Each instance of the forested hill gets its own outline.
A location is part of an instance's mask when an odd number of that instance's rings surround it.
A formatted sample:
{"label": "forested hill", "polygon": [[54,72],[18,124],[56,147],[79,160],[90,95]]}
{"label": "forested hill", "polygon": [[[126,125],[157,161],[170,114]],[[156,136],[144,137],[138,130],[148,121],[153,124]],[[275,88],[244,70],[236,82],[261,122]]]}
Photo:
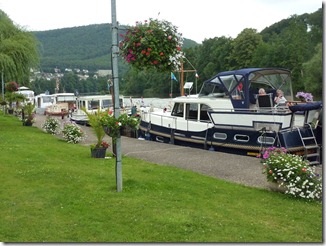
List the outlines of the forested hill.
{"label": "forested hill", "polygon": [[[111,30],[111,24],[95,24],[91,25],[76,27],[34,32],[35,36],[40,41],[41,63],[41,67],[43,71],[52,69],[56,67],[61,69],[68,68],[78,68],[87,69],[93,71],[100,69],[109,69],[111,66],[110,56],[109,54],[112,41]],[[184,39],[183,48],[190,48],[199,45],[195,41],[185,38]],[[127,27],[120,27],[122,33]]]}

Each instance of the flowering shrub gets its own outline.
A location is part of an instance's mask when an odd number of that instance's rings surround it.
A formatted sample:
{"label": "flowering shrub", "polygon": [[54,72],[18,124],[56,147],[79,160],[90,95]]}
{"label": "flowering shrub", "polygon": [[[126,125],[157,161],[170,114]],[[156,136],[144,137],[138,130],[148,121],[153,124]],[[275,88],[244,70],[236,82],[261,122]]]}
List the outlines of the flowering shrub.
{"label": "flowering shrub", "polygon": [[177,33],[177,28],[167,21],[163,20],[151,19],[143,23],[138,21],[135,26],[128,29],[125,35],[122,35],[124,39],[120,43],[120,50],[123,58],[134,67],[138,70],[155,68],[162,72],[175,70],[180,67],[180,59],[182,56],[181,48],[183,43],[183,39],[180,33]]}
{"label": "flowering shrub", "polygon": [[15,82],[9,82],[5,84],[5,87],[6,91],[11,92],[18,91],[18,84]]}
{"label": "flowering shrub", "polygon": [[73,122],[65,122],[62,130],[63,138],[69,143],[77,143],[83,140],[86,136],[82,129],[75,123]]}
{"label": "flowering shrub", "polygon": [[307,101],[305,102],[312,101],[313,101],[313,97],[311,93],[299,92],[296,94],[296,97],[300,99],[302,101]]}
{"label": "flowering shrub", "polygon": [[53,135],[58,134],[60,130],[60,122],[56,119],[49,116],[48,116],[45,121],[43,125],[42,124],[42,129],[43,127],[44,131]]}
{"label": "flowering shrub", "polygon": [[286,149],[282,148],[269,147],[263,154],[262,160],[264,168],[264,172],[267,176],[267,180],[271,182],[280,183],[279,187],[280,186],[284,186],[286,189],[285,193],[291,195],[295,197],[299,197],[307,199],[321,199],[322,193],[322,179],[320,175],[315,173],[315,168],[310,166],[308,161],[303,160],[301,156],[290,154],[286,152]]}
{"label": "flowering shrub", "polygon": [[101,121],[105,131],[113,140],[114,142],[120,135],[120,131],[122,127],[130,126],[132,129],[136,129],[139,125],[139,118],[133,116],[129,116],[126,114],[122,114],[116,119],[112,113],[108,113],[101,118]]}

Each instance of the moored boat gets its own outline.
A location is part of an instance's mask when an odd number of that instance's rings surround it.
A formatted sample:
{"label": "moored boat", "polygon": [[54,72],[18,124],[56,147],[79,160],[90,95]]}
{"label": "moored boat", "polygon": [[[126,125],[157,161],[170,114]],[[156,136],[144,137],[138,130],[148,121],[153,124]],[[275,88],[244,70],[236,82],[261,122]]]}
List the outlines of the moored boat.
{"label": "moored boat", "polygon": [[76,95],[75,97],[74,93],[57,93],[52,95],[53,103],[45,107],[45,115],[54,116],[59,116],[63,117],[68,115],[69,111],[73,109],[75,107],[76,99]]}
{"label": "moored boat", "polygon": [[[111,110],[109,109],[113,110],[113,104],[112,95],[86,95],[84,96],[78,96],[76,100],[76,109],[73,110],[70,115],[70,119],[76,123],[85,125],[88,124],[88,117],[86,113],[82,110],[84,108],[88,113],[92,113],[93,114],[97,112],[99,108],[101,112]],[[124,100],[122,94],[119,98],[120,106],[122,109],[124,106]]]}
{"label": "moored boat", "polygon": [[[302,105],[293,101],[291,75],[289,70],[280,68],[247,68],[238,70],[222,72],[204,82],[199,94],[195,95],[181,96],[173,99],[173,106],[171,110],[167,108],[163,109],[147,108],[142,111],[141,115],[140,130],[145,139],[218,151],[255,156],[259,155],[263,149],[272,146],[287,148],[288,152],[303,155],[313,164],[320,164],[320,153],[322,129],[318,122],[321,118],[322,102],[312,102],[306,103],[307,106],[297,109]],[[292,104],[284,105],[275,105],[276,89],[281,89],[287,101]],[[260,88],[264,88],[267,94],[263,96],[259,96],[258,92]]]}

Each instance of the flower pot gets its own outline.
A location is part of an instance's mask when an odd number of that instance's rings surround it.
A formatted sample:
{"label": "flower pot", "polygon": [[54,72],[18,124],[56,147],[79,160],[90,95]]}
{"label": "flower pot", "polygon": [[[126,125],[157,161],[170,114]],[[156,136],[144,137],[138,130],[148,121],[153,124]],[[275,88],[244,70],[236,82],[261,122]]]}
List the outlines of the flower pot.
{"label": "flower pot", "polygon": [[106,154],[106,148],[94,148],[92,149],[91,150],[91,157],[96,158],[105,158]]}
{"label": "flower pot", "polygon": [[24,121],[23,124],[23,126],[31,126],[34,124],[30,121]]}

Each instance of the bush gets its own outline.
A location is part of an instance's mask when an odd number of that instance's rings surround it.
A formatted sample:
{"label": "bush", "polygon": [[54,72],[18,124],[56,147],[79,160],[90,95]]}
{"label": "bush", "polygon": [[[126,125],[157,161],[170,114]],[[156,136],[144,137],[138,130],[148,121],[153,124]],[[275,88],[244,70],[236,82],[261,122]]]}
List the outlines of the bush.
{"label": "bush", "polygon": [[301,156],[296,155],[287,153],[285,148],[280,148],[270,147],[263,153],[263,157],[262,161],[264,168],[264,172],[266,175],[268,181],[271,182],[279,183],[279,186],[285,186],[286,188],[285,193],[291,195],[295,197],[299,197],[307,199],[315,199],[319,200],[322,196],[322,178],[320,174],[315,173],[315,168],[309,165],[309,161],[303,160]]}
{"label": "bush", "polygon": [[43,127],[44,131],[53,135],[58,134],[60,131],[60,122],[56,119],[49,116],[48,116],[45,121],[43,125],[42,124],[42,129]]}
{"label": "bush", "polygon": [[82,129],[75,123],[73,122],[66,122],[65,121],[64,126],[62,131],[63,137],[68,143],[72,143],[76,144],[85,139],[86,136]]}

